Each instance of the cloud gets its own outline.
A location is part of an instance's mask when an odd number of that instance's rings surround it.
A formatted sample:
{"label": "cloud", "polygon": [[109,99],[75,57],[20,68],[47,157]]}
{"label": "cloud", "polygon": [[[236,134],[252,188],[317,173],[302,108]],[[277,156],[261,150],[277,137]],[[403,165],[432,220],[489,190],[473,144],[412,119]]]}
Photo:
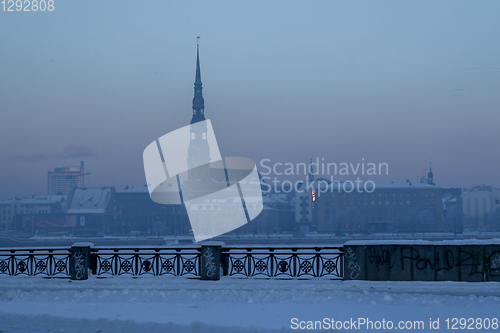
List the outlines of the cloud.
{"label": "cloud", "polygon": [[90,157],[96,157],[97,153],[93,150],[89,148],[81,146],[66,146],[61,153],[50,154],[48,153],[39,154],[31,155],[20,155],[12,156],[8,159],[11,161],[32,162],[42,161],[44,160],[63,159],[81,158]]}

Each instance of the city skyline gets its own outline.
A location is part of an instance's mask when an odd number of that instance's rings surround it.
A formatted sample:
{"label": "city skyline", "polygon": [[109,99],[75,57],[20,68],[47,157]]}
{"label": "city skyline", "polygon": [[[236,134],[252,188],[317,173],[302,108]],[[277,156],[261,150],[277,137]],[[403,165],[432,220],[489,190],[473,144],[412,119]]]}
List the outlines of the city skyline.
{"label": "city skyline", "polygon": [[379,182],[414,180],[427,172],[431,161],[437,185],[443,187],[471,187],[483,184],[497,186],[500,157],[496,153],[500,76],[499,49],[493,42],[500,25],[495,18],[500,6],[497,2],[413,3],[380,2],[372,3],[317,2],[313,6],[292,2],[255,2],[242,4],[193,2],[188,4],[153,2],[144,8],[111,1],[108,5],[92,1],[84,3],[56,3],[56,11],[48,13],[1,13],[0,27],[9,33],[0,37],[4,50],[1,54],[0,105],[3,117],[0,123],[0,198],[46,193],[47,170],[85,162],[86,170],[93,174],[85,180],[87,186],[142,186],[146,183],[142,163],[142,151],[147,144],[163,134],[188,124],[191,117],[196,54],[196,37],[200,36],[200,57],[207,119],[213,119],[218,143],[224,156],[249,156],[259,165],[266,158],[279,163],[308,163],[311,157],[334,163],[388,163],[390,174],[364,179]]}

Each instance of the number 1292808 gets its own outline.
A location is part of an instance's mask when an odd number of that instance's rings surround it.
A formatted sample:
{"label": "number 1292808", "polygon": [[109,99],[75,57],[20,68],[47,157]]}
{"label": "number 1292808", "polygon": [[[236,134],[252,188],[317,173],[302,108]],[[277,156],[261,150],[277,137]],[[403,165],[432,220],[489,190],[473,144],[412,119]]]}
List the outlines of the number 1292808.
{"label": "number 1292808", "polygon": [[44,12],[45,11],[54,11],[55,7],[54,0],[2,0],[1,2],[3,11],[6,12],[22,11],[25,12],[34,11],[32,12],[40,11]]}

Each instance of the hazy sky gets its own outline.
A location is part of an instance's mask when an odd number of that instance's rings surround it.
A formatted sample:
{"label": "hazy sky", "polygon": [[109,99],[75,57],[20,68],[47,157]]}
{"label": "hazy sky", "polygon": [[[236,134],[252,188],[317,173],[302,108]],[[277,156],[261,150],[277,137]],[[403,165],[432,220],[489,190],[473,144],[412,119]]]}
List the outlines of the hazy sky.
{"label": "hazy sky", "polygon": [[389,176],[370,178],[376,181],[402,181],[419,177],[432,161],[436,184],[445,187],[470,187],[482,184],[499,186],[500,64],[500,1],[201,1],[55,0],[54,12],[0,12],[0,198],[47,193],[47,170],[85,161],[86,171],[92,173],[86,180],[86,186],[139,186],[145,184],[142,155],[145,146],[160,136],[188,124],[191,117],[196,55],[196,36],[200,36],[200,54],[206,117],[211,119],[221,152],[224,156],[245,156],[255,160],[270,159],[274,162],[307,162],[309,158],[324,157],[327,162],[384,162],[389,164]]}

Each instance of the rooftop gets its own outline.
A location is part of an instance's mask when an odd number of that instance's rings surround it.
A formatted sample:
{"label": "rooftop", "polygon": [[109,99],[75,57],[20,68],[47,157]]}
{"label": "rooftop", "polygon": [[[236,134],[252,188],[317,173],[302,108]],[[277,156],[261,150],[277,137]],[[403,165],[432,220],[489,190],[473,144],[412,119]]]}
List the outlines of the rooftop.
{"label": "rooftop", "polygon": [[90,188],[75,188],[70,196],[71,200],[68,205],[67,214],[90,214],[105,213],[108,204],[111,198],[112,193],[114,193],[114,187],[92,187]]}

